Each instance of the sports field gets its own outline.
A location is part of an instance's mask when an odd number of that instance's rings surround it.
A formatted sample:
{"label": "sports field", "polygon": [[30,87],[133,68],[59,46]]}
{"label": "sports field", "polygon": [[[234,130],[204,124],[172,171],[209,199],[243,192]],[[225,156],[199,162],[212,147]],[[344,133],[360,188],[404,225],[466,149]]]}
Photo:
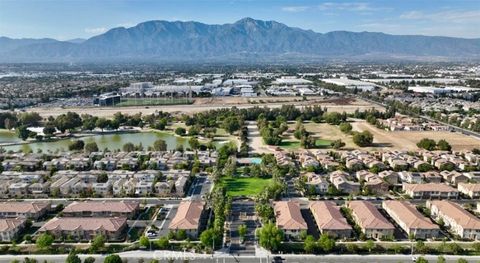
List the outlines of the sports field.
{"label": "sports field", "polygon": [[221,179],[221,184],[225,186],[228,196],[252,196],[257,194],[260,192],[268,185],[272,182],[271,178],[264,179],[266,178],[250,177],[225,177]]}

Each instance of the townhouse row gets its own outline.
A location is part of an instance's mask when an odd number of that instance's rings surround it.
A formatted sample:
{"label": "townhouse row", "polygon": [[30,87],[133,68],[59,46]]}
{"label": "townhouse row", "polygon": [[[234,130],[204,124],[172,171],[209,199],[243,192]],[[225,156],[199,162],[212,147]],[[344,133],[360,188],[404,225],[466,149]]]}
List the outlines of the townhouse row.
{"label": "townhouse row", "polygon": [[[377,206],[367,201],[350,201],[346,203],[347,212],[341,212],[341,208],[332,201],[311,201],[306,204],[299,201],[280,201],[274,203],[274,208],[277,227],[283,230],[288,238],[297,239],[302,231],[307,231],[309,227],[301,211],[309,210],[314,219],[316,228],[323,234],[338,238],[352,238],[354,234],[353,228],[348,222],[345,216],[350,216],[366,238],[379,239],[394,239],[395,231],[397,226],[403,230],[408,236],[423,239],[433,239],[442,237],[439,225],[421,213],[416,206],[407,201],[393,200],[382,201],[381,207],[386,213],[381,212]],[[432,218],[437,221],[442,220],[452,233],[463,239],[480,240],[480,219],[463,208],[459,204],[446,200],[438,200],[434,201],[427,201],[427,206],[430,210]]]}

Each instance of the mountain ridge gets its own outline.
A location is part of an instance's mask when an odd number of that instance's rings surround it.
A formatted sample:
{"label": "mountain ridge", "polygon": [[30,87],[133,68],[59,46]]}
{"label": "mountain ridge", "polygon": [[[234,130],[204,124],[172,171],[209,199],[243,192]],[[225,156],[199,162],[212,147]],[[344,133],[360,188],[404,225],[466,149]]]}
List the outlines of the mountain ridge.
{"label": "mountain ridge", "polygon": [[207,61],[235,60],[240,61],[273,61],[286,58],[301,61],[325,59],[396,59],[400,58],[426,59],[439,58],[447,60],[466,59],[480,59],[480,39],[471,39],[437,36],[409,35],[392,35],[380,32],[353,32],[341,30],[322,33],[289,26],[272,20],[268,21],[245,18],[229,24],[214,25],[193,21],[174,21],[156,20],[146,21],[129,28],[121,27],[112,28],[104,33],[82,41],[60,41],[52,39],[15,39],[0,37],[0,62],[59,62],[82,61],[86,62],[105,61]]}

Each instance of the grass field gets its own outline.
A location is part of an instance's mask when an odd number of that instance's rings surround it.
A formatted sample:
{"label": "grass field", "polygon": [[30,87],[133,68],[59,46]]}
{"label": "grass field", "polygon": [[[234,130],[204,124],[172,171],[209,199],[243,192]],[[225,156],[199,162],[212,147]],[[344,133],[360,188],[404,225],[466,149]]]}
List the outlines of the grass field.
{"label": "grass field", "polygon": [[297,149],[301,147],[300,142],[301,141],[287,140],[282,140],[281,144],[279,146],[286,149]]}
{"label": "grass field", "polygon": [[228,196],[250,196],[255,195],[262,191],[265,187],[271,183],[272,179],[270,178],[267,179],[254,177],[226,177],[221,179],[221,184],[225,186]]}
{"label": "grass field", "polygon": [[148,106],[169,105],[189,104],[193,104],[193,100],[186,98],[122,98],[120,103],[116,104],[115,106],[123,107],[124,106]]}
{"label": "grass field", "polygon": [[331,145],[332,141],[323,139],[317,139],[315,142],[315,146],[321,148],[329,148]]}

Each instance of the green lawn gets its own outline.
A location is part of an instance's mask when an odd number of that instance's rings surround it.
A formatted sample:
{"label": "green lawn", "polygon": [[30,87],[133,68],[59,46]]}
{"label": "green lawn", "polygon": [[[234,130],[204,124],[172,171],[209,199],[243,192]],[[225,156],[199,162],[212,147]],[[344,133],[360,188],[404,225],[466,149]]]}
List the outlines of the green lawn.
{"label": "green lawn", "polygon": [[266,179],[262,178],[250,177],[223,177],[221,183],[225,186],[228,195],[233,196],[251,196],[256,194],[262,191],[266,186],[272,182],[271,178]]}
{"label": "green lawn", "polygon": [[323,139],[317,139],[315,142],[316,147],[323,148],[329,148],[331,145],[332,141]]}
{"label": "green lawn", "polygon": [[296,149],[300,148],[300,141],[283,140],[279,146],[286,149]]}
{"label": "green lawn", "polygon": [[165,105],[171,105],[186,104],[190,104],[194,101],[187,98],[122,98],[120,103],[119,103],[114,106],[144,106]]}

